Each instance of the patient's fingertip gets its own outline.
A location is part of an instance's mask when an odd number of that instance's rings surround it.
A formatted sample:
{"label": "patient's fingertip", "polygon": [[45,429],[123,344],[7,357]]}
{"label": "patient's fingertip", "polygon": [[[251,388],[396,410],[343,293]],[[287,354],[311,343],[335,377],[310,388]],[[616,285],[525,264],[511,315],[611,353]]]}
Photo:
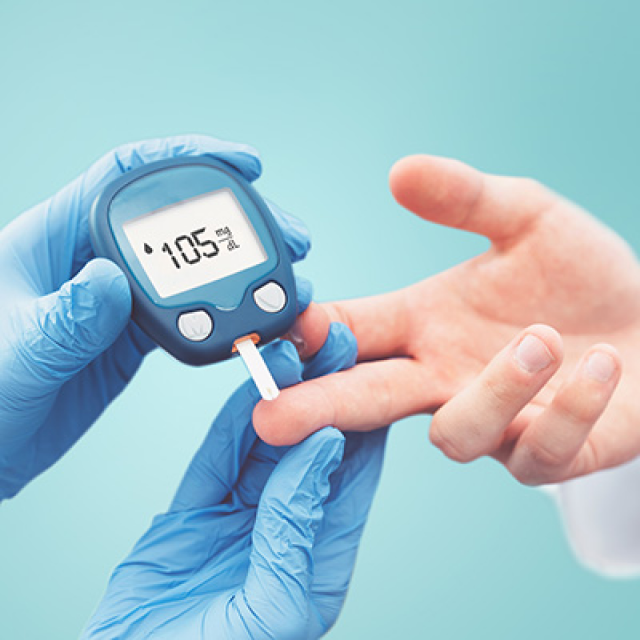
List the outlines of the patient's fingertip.
{"label": "patient's fingertip", "polygon": [[293,411],[287,392],[282,392],[274,401],[260,401],[253,410],[253,426],[259,438],[271,446],[283,446],[295,444],[303,439],[306,435],[294,436],[299,430],[300,415]]}
{"label": "patient's fingertip", "polygon": [[258,436],[269,445],[276,446],[287,446],[297,444],[314,432],[330,424],[330,420],[326,419],[333,409],[326,406],[326,397],[312,384],[303,384],[297,387],[283,390],[276,400],[259,402],[253,410],[253,426]]}
{"label": "patient's fingertip", "polygon": [[429,156],[422,154],[412,154],[401,158],[394,162],[389,172],[389,181],[392,187],[406,177],[412,177],[416,171],[421,171],[422,165]]}
{"label": "patient's fingertip", "polygon": [[546,345],[552,354],[555,360],[562,361],[564,355],[563,340],[559,332],[551,326],[542,324],[533,324],[524,331],[537,335]]}
{"label": "patient's fingertip", "polygon": [[599,344],[593,346],[583,357],[580,367],[583,374],[589,379],[601,385],[611,386],[611,393],[619,381],[622,368],[622,361],[619,353],[613,346],[606,344]]}
{"label": "patient's fingertip", "polygon": [[420,167],[420,155],[413,155],[402,158],[394,163],[389,173],[389,186],[393,196],[401,206],[408,207],[408,203],[414,199],[416,187],[418,187],[417,180]]}
{"label": "patient's fingertip", "polygon": [[562,338],[556,330],[546,325],[532,325],[523,331],[515,340],[513,344],[513,355],[514,361],[520,370],[529,375],[533,376],[548,369],[549,374],[556,370],[561,364],[563,357],[563,345]]}

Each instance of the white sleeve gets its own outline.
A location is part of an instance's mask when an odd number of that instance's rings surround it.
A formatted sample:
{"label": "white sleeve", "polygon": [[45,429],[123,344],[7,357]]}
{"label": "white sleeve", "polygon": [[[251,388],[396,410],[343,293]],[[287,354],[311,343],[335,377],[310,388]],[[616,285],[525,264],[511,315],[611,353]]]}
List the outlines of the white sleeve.
{"label": "white sleeve", "polygon": [[569,540],[577,557],[588,567],[600,573],[611,576],[640,576],[640,457],[626,465],[594,474],[558,485],[555,494],[565,525]]}

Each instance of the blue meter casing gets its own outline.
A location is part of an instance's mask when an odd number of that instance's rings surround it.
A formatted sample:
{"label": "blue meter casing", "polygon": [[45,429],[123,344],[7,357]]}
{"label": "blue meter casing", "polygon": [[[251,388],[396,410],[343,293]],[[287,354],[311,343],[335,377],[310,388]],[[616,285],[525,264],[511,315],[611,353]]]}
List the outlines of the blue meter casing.
{"label": "blue meter casing", "polygon": [[90,236],[95,253],[116,263],[126,275],[132,294],[132,318],[149,337],[180,361],[193,365],[203,365],[227,359],[233,354],[235,340],[251,335],[255,342],[266,343],[286,333],[296,318],[296,289],[290,259],[281,233],[266,202],[240,174],[226,163],[208,156],[178,158],[151,163],[122,175],[97,196],[90,213]]}

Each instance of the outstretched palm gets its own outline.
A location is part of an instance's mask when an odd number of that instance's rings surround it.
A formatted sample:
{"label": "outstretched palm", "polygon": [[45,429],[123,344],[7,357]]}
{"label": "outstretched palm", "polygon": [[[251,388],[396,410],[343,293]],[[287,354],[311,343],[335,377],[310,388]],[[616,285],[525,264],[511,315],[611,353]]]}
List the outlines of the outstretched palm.
{"label": "outstretched palm", "polygon": [[[505,463],[522,482],[534,483],[563,479],[621,463],[640,453],[640,432],[636,433],[634,399],[640,352],[640,268],[632,252],[621,239],[582,210],[530,180],[487,176],[452,160],[416,156],[401,161],[391,174],[392,190],[399,203],[427,220],[486,235],[493,243],[487,253],[401,291],[377,297],[328,305],[330,315],[347,323],[358,337],[360,364],[352,370],[290,390],[272,407],[259,406],[255,420],[262,435],[274,441],[293,441],[305,435],[290,424],[285,434],[275,427],[279,412],[290,411],[290,403],[312,403],[319,427],[330,416],[344,430],[364,430],[420,412],[435,413],[431,439],[453,458],[464,462],[489,453]],[[620,372],[618,350],[627,370],[611,403]],[[523,353],[533,359],[532,368],[521,367]],[[528,335],[523,352],[518,349]]]}

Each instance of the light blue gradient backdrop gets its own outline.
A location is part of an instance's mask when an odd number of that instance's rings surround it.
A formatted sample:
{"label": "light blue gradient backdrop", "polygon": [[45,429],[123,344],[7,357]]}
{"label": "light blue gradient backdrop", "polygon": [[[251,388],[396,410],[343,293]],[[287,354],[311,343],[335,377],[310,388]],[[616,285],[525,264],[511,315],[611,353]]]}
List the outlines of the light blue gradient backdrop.
{"label": "light blue gradient backdrop", "polygon": [[[440,271],[485,249],[484,240],[425,224],[396,206],[387,190],[387,171],[397,158],[413,152],[427,152],[457,157],[490,172],[531,175],[581,203],[639,246],[640,50],[640,5],[629,0],[431,1],[224,2],[210,0],[4,3],[0,4],[0,182],[0,218],[3,223],[56,191],[107,150],[129,140],[196,131],[253,144],[262,152],[265,170],[257,188],[308,222],[315,248],[300,272],[314,280],[319,300],[389,291]],[[415,418],[397,425],[392,432],[384,476],[362,547],[350,595],[331,638],[565,639],[637,638],[640,633],[640,582],[612,582],[591,574],[577,564],[568,549],[556,510],[543,494],[519,486],[493,462],[486,461],[463,467],[447,461],[427,443],[428,418]],[[239,361],[207,369],[189,369],[156,352],[123,396],[64,460],[0,509],[0,639],[73,639],[100,597],[110,571],[167,502],[220,404],[245,374]]]}

